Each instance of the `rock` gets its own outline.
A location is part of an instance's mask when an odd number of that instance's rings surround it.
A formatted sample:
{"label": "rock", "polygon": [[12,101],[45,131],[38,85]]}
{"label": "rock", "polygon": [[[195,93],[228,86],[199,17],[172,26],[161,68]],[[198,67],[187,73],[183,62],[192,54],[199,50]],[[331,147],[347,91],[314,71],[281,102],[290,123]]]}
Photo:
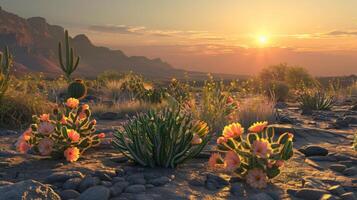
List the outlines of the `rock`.
{"label": "rock", "polygon": [[334,124],[334,127],[337,129],[341,129],[348,128],[349,126],[349,125],[348,121],[347,121],[343,119],[339,118],[339,120],[338,118]]}
{"label": "rock", "polygon": [[312,115],[313,113],[313,111],[312,110],[308,108],[304,108],[303,110],[302,108],[302,113],[300,114],[305,115]]}
{"label": "rock", "polygon": [[346,166],[341,164],[331,164],[329,168],[334,171],[342,173],[346,168]]}
{"label": "rock", "polygon": [[341,199],[344,200],[357,200],[357,199],[353,192],[350,192],[346,193],[340,196]]}
{"label": "rock", "polygon": [[232,184],[231,185],[230,192],[235,196],[239,197],[243,197],[245,192],[244,184],[242,183],[234,183]]}
{"label": "rock", "polygon": [[205,184],[206,188],[210,190],[214,190],[222,188],[229,185],[229,182],[223,178],[219,176],[210,173],[206,176],[207,178]]}
{"label": "rock", "polygon": [[291,118],[287,116],[282,116],[279,118],[279,122],[283,124],[294,124],[294,119]]}
{"label": "rock", "polygon": [[306,157],[315,156],[326,156],[328,154],[328,150],[324,148],[323,147],[311,145],[304,148],[298,150],[306,156]]}
{"label": "rock", "polygon": [[137,200],[154,200],[154,199],[151,195],[147,194],[139,194],[135,195],[134,199]]}
{"label": "rock", "polygon": [[256,194],[249,198],[249,200],[274,200],[271,196],[266,193],[263,192],[261,193]]}
{"label": "rock", "polygon": [[112,177],[116,176],[116,172],[111,170],[97,170],[96,172],[95,170],[94,176],[96,176],[100,178],[101,180],[106,181],[112,181]]}
{"label": "rock", "polygon": [[120,182],[118,182],[114,184],[115,185],[111,187],[110,190],[112,196],[119,196],[129,184],[128,182],[124,181]]}
{"label": "rock", "polygon": [[340,164],[344,165],[349,168],[350,167],[357,166],[357,160],[346,160],[342,161],[339,161]]}
{"label": "rock", "polygon": [[91,187],[86,190],[79,196],[78,200],[96,200],[100,199],[101,200],[105,200],[109,199],[110,195],[110,190],[107,188],[103,186],[93,186],[95,187]]}
{"label": "rock", "polygon": [[83,178],[83,174],[81,172],[77,171],[66,171],[64,172],[56,172],[46,177],[45,180],[46,183],[65,182],[67,180],[71,178]]}
{"label": "rock", "polygon": [[75,190],[71,189],[67,190],[64,190],[60,192],[60,195],[62,199],[63,200],[76,199],[79,195],[80,197],[80,193]]}
{"label": "rock", "polygon": [[124,163],[128,161],[129,159],[128,158],[123,156],[124,157],[119,157],[111,158],[111,161],[118,163]]}
{"label": "rock", "polygon": [[23,181],[15,183],[10,185],[2,186],[0,188],[1,199],[7,200],[28,199],[32,199],[53,200],[61,200],[60,196],[57,193],[56,194],[52,188],[37,181],[33,180],[25,180],[27,181]]}
{"label": "rock", "polygon": [[111,187],[112,185],[113,184],[109,181],[101,181],[101,185],[105,186],[106,187]]}
{"label": "rock", "polygon": [[80,183],[81,183],[82,179],[83,178],[70,178],[72,179],[68,179],[63,185],[63,189],[68,190],[68,189],[77,190]]}
{"label": "rock", "polygon": [[115,183],[117,182],[121,182],[125,181],[125,178],[121,177],[115,177],[111,180]]}
{"label": "rock", "polygon": [[125,190],[125,192],[130,193],[140,193],[145,192],[146,189],[144,185],[140,185],[138,184],[136,185],[132,185],[128,186]]}
{"label": "rock", "polygon": [[339,185],[336,185],[331,187],[327,190],[332,194],[337,196],[341,196],[342,194],[346,193],[346,192],[343,187]]}
{"label": "rock", "polygon": [[350,124],[357,124],[357,117],[355,116],[344,116],[346,117],[342,118]]}
{"label": "rock", "polygon": [[99,119],[104,120],[114,120],[118,119],[119,116],[118,113],[112,112],[107,112],[103,113],[99,115]]}
{"label": "rock", "polygon": [[325,162],[323,161],[328,162],[336,162],[336,159],[334,157],[330,156],[310,156],[309,159],[316,162]]}
{"label": "rock", "polygon": [[344,175],[347,176],[352,176],[357,175],[357,167],[352,167],[345,169],[343,172]]}
{"label": "rock", "polygon": [[98,185],[100,183],[100,179],[97,177],[86,176],[81,182],[79,186],[79,191],[82,192],[86,190],[88,188]]}
{"label": "rock", "polygon": [[0,181],[0,188],[2,186],[11,185],[14,183],[7,181]]}
{"label": "rock", "polygon": [[279,101],[280,102],[278,102],[275,104],[275,108],[280,109],[284,109],[288,107],[287,103]]}
{"label": "rock", "polygon": [[132,185],[137,185],[135,184],[144,185],[146,184],[146,181],[144,177],[144,174],[140,173],[136,174],[134,174],[127,177],[126,180]]}
{"label": "rock", "polygon": [[328,192],[324,190],[308,188],[303,188],[305,189],[298,190],[295,195],[296,197],[301,198],[305,200],[318,200],[322,198],[324,196],[322,195],[328,194]]}
{"label": "rock", "polygon": [[197,177],[199,178],[194,178],[188,181],[188,182],[191,186],[202,187],[205,185],[205,180],[201,177]]}
{"label": "rock", "polygon": [[353,106],[352,106],[350,110],[353,111],[357,111],[357,104]]}
{"label": "rock", "polygon": [[155,186],[161,186],[166,184],[170,182],[170,179],[168,177],[164,176],[161,177],[157,178],[156,178],[149,181],[149,183]]}
{"label": "rock", "polygon": [[332,155],[332,156],[336,158],[337,161],[344,161],[352,159],[350,158],[352,157],[343,154],[337,153]]}
{"label": "rock", "polygon": [[319,199],[322,200],[340,200],[340,198],[329,194],[325,194]]}

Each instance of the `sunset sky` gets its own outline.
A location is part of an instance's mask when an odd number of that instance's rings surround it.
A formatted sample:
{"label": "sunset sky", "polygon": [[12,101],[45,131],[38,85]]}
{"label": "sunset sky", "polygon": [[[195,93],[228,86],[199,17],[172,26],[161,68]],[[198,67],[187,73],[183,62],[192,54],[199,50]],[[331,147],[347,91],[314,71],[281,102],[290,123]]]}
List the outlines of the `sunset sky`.
{"label": "sunset sky", "polygon": [[120,49],[129,55],[144,55],[152,58],[159,57],[176,67],[192,70],[228,73],[245,74],[255,73],[264,66],[281,62],[303,66],[316,75],[342,75],[357,74],[357,0],[351,0],[216,0],[85,0],[0,0],[0,5],[6,10],[17,14],[23,17],[42,16],[51,24],[57,24],[68,28],[72,35],[84,33],[97,45],[105,46],[115,49]]}

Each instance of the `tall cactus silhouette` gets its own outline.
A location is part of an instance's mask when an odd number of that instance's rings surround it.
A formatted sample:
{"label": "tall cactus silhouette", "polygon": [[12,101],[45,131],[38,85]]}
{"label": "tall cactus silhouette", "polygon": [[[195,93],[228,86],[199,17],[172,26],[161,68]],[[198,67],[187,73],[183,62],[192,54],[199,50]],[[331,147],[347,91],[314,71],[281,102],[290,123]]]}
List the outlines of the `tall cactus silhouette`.
{"label": "tall cactus silhouette", "polygon": [[65,57],[66,61],[65,63],[63,62],[62,53],[62,44],[60,41],[58,46],[59,52],[59,58],[60,66],[63,71],[64,72],[67,79],[69,82],[71,79],[71,74],[77,69],[80,59],[80,58],[78,55],[75,59],[74,52],[73,46],[72,48],[71,46],[70,48],[68,31],[66,29],[65,34]]}
{"label": "tall cactus silhouette", "polygon": [[13,57],[10,53],[8,47],[5,47],[3,52],[1,53],[0,54],[0,100],[1,100],[8,88],[10,79],[10,71],[13,65]]}

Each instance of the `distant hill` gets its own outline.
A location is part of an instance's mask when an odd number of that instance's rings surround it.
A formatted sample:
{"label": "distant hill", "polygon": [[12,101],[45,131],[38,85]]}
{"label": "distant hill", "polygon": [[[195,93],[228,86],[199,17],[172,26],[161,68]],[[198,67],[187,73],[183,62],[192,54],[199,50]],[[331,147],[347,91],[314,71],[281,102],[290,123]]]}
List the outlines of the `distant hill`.
{"label": "distant hill", "polygon": [[[15,69],[17,73],[36,72],[42,72],[50,76],[56,76],[61,73],[58,64],[58,42],[64,40],[64,28],[60,26],[48,24],[44,18],[38,17],[34,17],[27,19],[22,18],[14,14],[5,11],[0,8],[0,47],[7,45],[15,57]],[[189,72],[173,68],[171,65],[161,60],[160,58],[152,59],[142,56],[128,56],[119,50],[114,50],[104,47],[94,46],[86,35],[81,34],[70,39],[70,44],[75,47],[76,52],[81,58],[80,64],[76,73],[80,76],[93,77],[102,72],[108,70],[122,72],[134,71],[135,72],[151,78],[160,78],[164,79],[173,77],[182,78],[186,72],[192,77],[201,78],[205,76],[205,73],[195,72]],[[236,78],[236,75],[221,75],[222,78]]]}

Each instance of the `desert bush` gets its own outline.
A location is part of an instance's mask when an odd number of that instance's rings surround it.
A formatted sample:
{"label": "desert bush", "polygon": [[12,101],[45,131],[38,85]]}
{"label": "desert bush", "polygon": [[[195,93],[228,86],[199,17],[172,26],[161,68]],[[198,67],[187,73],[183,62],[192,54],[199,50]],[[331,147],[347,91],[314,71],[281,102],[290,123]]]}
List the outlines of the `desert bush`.
{"label": "desert bush", "polygon": [[181,112],[179,108],[166,108],[160,111],[150,111],[147,113],[139,115],[130,120],[128,124],[124,125],[123,130],[116,130],[113,145],[128,158],[143,166],[153,167],[157,166],[164,167],[169,167],[173,168],[189,159],[194,157],[199,154],[210,139],[209,130],[207,124],[201,121],[194,121],[192,115],[185,112]]}
{"label": "desert bush", "polygon": [[219,152],[213,154],[209,160],[209,167],[215,169],[219,169],[232,172],[238,177],[243,179],[252,187],[261,189],[266,187],[268,180],[278,176],[285,161],[289,160],[293,155],[293,135],[290,133],[285,133],[280,135],[277,141],[274,141],[274,129],[270,128],[267,128],[268,122],[259,122],[254,124],[248,129],[249,133],[244,136],[244,128],[238,123],[234,123],[229,125],[224,128],[222,136],[217,139],[218,148]]}
{"label": "desert bush", "polygon": [[237,114],[236,121],[238,121],[244,126],[242,127],[247,127],[257,121],[266,121],[270,123],[272,123],[276,122],[277,116],[276,110],[275,107],[275,102],[263,96],[257,96],[253,97],[247,98],[239,102],[239,106]]}
{"label": "desert bush", "polygon": [[266,92],[269,97],[273,100],[275,100],[279,102],[283,102],[288,98],[289,94],[289,88],[288,84],[278,81],[274,81],[276,82],[271,82],[267,84]]}
{"label": "desert bush", "polygon": [[298,100],[300,107],[303,111],[306,110],[331,110],[331,109],[335,102],[335,98],[322,91],[310,90],[306,90],[298,94]]}
{"label": "desert bush", "polygon": [[81,154],[82,154],[89,148],[100,144],[100,139],[105,137],[104,133],[97,134],[95,129],[96,121],[91,119],[91,113],[87,104],[79,105],[79,100],[70,97],[66,102],[64,107],[56,108],[52,114],[42,114],[39,116],[33,116],[34,123],[21,135],[16,144],[18,152],[25,153],[31,149],[43,156],[50,156],[54,158],[61,158],[65,157],[67,161],[72,162],[77,161]]}
{"label": "desert bush", "polygon": [[178,80],[174,78],[173,78],[170,83],[166,90],[166,92],[180,104],[190,101],[191,97],[191,91],[190,93],[191,88],[189,84],[186,82],[187,83],[183,83]]}
{"label": "desert bush", "polygon": [[5,94],[7,90],[10,83],[10,79],[11,79],[10,75],[10,71],[13,65],[13,57],[10,53],[7,47],[6,47],[2,53],[0,53],[0,101]]}

